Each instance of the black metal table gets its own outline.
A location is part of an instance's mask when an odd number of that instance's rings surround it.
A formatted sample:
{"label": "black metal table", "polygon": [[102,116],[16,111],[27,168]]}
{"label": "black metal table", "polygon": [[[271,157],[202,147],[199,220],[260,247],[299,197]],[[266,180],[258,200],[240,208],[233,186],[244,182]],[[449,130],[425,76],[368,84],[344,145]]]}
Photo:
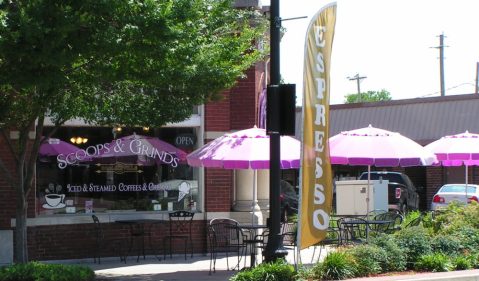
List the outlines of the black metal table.
{"label": "black metal table", "polygon": [[[137,247],[138,251],[137,262],[139,262],[140,255],[143,255],[143,258],[146,259],[145,250],[145,236],[148,235],[151,240],[151,235],[150,231],[153,224],[162,224],[167,222],[165,220],[157,219],[129,219],[125,220],[117,220],[113,222],[129,226],[129,232],[130,236],[128,250],[125,256],[125,262],[127,257],[133,248],[133,245],[136,239],[138,245]],[[146,223],[151,225],[149,231],[145,231],[145,227]],[[150,245],[151,247],[151,241],[149,241]],[[159,256],[156,257],[160,260]]]}
{"label": "black metal table", "polygon": [[244,244],[245,242],[250,248],[250,266],[251,268],[255,266],[256,258],[256,250],[257,246],[256,245],[263,242],[262,240],[257,239],[257,231],[261,229],[266,229],[269,227],[265,225],[257,225],[241,224],[237,226],[243,230],[247,230],[249,235],[248,234],[248,239],[244,240]]}

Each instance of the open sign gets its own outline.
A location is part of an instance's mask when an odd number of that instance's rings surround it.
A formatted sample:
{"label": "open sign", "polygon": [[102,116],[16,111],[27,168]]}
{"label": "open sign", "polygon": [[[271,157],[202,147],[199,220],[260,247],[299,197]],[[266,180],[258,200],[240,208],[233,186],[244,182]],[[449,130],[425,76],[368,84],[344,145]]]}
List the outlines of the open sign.
{"label": "open sign", "polygon": [[178,147],[191,147],[195,145],[196,143],[196,136],[192,134],[179,134],[175,139],[175,145]]}
{"label": "open sign", "polygon": [[395,197],[396,199],[400,199],[401,197],[401,188],[396,188],[395,191]]}

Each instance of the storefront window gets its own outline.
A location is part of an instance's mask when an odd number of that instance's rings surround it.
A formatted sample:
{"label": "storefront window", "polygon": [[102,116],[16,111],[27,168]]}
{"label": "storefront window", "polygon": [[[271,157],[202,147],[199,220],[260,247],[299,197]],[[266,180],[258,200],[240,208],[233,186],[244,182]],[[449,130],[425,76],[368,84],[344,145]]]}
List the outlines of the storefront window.
{"label": "storefront window", "polygon": [[198,210],[199,189],[197,168],[189,167],[186,162],[186,154],[194,148],[196,140],[193,128],[164,128],[145,131],[143,128],[117,130],[110,128],[86,128],[62,127],[53,136],[57,141],[51,144],[73,141],[78,138],[87,139],[87,141],[73,144],[79,148],[75,152],[59,150],[58,155],[40,155],[37,165],[37,213],[41,215],[76,213],[134,211],[149,211]]}

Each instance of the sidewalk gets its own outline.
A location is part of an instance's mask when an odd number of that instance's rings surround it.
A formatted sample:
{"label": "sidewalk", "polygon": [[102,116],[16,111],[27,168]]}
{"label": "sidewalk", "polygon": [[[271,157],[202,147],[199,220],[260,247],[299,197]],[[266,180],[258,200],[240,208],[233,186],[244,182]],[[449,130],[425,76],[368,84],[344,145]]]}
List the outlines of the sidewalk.
{"label": "sidewalk", "polygon": [[[162,256],[160,261],[154,256],[147,256],[145,260],[140,258],[140,262],[136,262],[136,257],[129,257],[126,264],[119,261],[119,258],[105,258],[101,260],[101,264],[95,264],[92,259],[60,261],[51,261],[54,263],[75,264],[87,266],[93,269],[97,277],[96,281],[190,281],[202,281],[206,280],[219,281],[226,281],[238,271],[226,270],[226,258],[222,255],[217,259],[216,268],[216,273],[209,274],[210,259],[209,255],[199,254],[195,254],[193,258],[189,258],[185,260],[183,255],[175,255],[171,260],[168,256],[164,261]],[[311,257],[313,253],[313,249],[302,250],[302,259],[304,263],[311,263]],[[237,257],[229,257],[229,264],[230,267],[236,263]],[[289,251],[287,258],[288,262],[293,263],[293,252]],[[241,262],[241,266],[244,266],[244,256]],[[249,256],[246,261],[247,266],[249,266]],[[318,256],[318,250],[314,255]]]}
{"label": "sidewalk", "polygon": [[[159,261],[155,256],[147,256],[145,260],[141,259],[137,264],[136,257],[129,257],[126,264],[120,262],[118,258],[108,258],[102,259],[101,264],[95,264],[92,259],[79,260],[57,261],[52,263],[75,264],[87,266],[93,269],[97,277],[96,281],[204,281],[208,280],[215,281],[228,281],[230,277],[237,273],[238,271],[226,270],[226,257],[218,258],[216,266],[216,273],[209,274],[209,255],[195,254],[194,258],[185,260],[183,255],[172,256],[174,258]],[[418,274],[405,272],[398,275],[349,279],[345,281],[454,281],[479,281],[479,270],[465,270],[461,271],[434,273],[422,273]],[[313,248],[301,251],[302,263],[306,265],[311,264],[311,259],[313,252]],[[293,254],[291,250],[287,257],[288,262],[293,264]],[[230,267],[237,261],[235,257],[229,257]],[[317,259],[318,252],[316,250],[314,261]],[[244,266],[244,260],[242,260],[240,265]],[[249,265],[249,257],[246,264]],[[322,256],[326,253],[323,251]]]}

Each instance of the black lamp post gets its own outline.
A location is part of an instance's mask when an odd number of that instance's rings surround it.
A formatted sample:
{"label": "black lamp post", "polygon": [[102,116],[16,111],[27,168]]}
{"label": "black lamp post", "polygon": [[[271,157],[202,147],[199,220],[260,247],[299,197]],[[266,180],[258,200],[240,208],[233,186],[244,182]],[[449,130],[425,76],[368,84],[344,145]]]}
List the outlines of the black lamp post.
{"label": "black lamp post", "polygon": [[268,133],[270,137],[270,203],[269,226],[269,231],[268,242],[265,251],[265,261],[269,262],[283,257],[288,253],[281,249],[280,216],[281,211],[280,200],[280,129],[279,107],[280,61],[280,36],[281,20],[279,14],[279,0],[271,0],[270,9],[270,84],[267,91],[268,99],[267,109],[268,111]]}

